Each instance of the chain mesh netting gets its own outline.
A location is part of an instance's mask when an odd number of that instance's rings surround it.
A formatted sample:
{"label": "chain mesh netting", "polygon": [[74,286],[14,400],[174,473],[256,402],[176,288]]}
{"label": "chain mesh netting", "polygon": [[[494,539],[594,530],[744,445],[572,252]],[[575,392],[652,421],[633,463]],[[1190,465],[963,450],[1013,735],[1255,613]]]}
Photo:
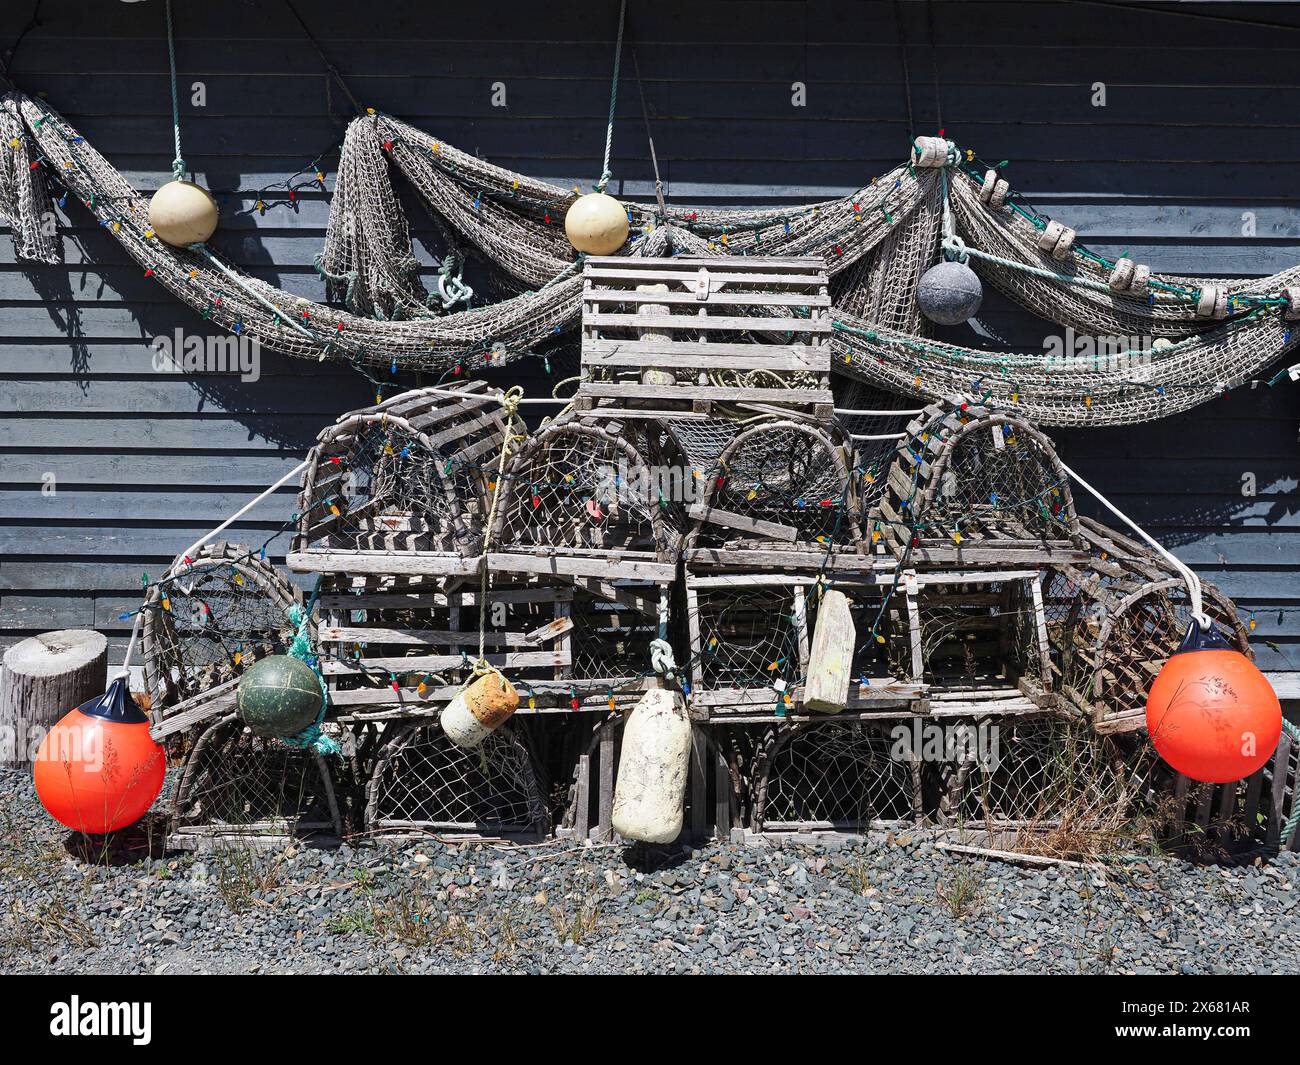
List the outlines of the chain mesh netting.
{"label": "chain mesh netting", "polygon": [[245,834],[342,830],[326,762],[319,756],[252,733],[234,714],[207,727],[195,744],[186,761],[174,801],[174,814],[179,827],[198,827]]}
{"label": "chain mesh netting", "polygon": [[573,658],[572,676],[578,679],[607,679],[614,682],[638,677],[651,671],[650,643],[658,637],[659,627],[654,605],[658,592],[652,588],[654,599],[637,600],[643,605],[640,610],[624,603],[611,602],[580,591],[575,594],[571,612],[573,628],[570,638]]}
{"label": "chain mesh netting", "polygon": [[411,724],[398,727],[371,781],[367,807],[367,829],[372,832],[411,830],[475,831],[483,834],[540,833],[549,829],[549,814],[530,756],[508,725],[497,729],[477,748],[465,749],[452,743],[437,724]]}
{"label": "chain mesh netting", "polygon": [[888,726],[875,723],[830,722],[797,728],[774,735],[764,752],[757,779],[758,796],[755,805],[755,829],[806,828],[864,829],[875,822],[910,821],[914,816],[916,793],[913,766],[905,759],[896,757]]}
{"label": "chain mesh netting", "polygon": [[288,615],[297,595],[283,575],[254,555],[248,548],[218,543],[201,548],[191,562],[174,565],[168,578],[151,585],[143,610],[141,649],[146,684],[156,709],[177,704],[236,678],[260,659],[285,652],[296,633]]}
{"label": "chain mesh netting", "polygon": [[[1023,675],[1036,675],[1037,650],[1034,633],[1034,607],[1020,580],[921,589],[916,601],[920,619],[921,654],[926,680],[935,683],[1013,682]],[[894,648],[895,669],[903,669],[903,647]],[[903,641],[892,641],[891,649]]]}

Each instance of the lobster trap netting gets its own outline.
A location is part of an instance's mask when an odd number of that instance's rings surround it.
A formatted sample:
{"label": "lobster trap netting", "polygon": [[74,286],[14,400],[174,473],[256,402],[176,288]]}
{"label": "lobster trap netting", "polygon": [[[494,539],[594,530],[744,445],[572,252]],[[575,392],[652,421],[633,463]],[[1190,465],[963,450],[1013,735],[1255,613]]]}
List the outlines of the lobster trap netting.
{"label": "lobster trap netting", "polygon": [[954,547],[973,541],[992,541],[994,546],[1023,547],[1079,542],[1079,524],[1068,479],[1049,440],[1027,423],[964,403],[934,404],[909,425],[888,474],[887,490],[877,503],[877,512],[871,516],[871,531],[881,533],[898,554],[923,545]]}
{"label": "lobster trap netting", "polygon": [[[920,622],[920,654],[926,680],[933,683],[981,684],[998,682],[1013,685],[1020,676],[1040,674],[1034,605],[1022,579],[959,585],[931,585],[920,588],[915,600]],[[895,669],[902,669],[903,641],[895,640],[888,645],[894,657]]]}
{"label": "lobster trap netting", "polygon": [[543,834],[549,830],[549,817],[543,789],[529,753],[508,724],[496,729],[477,748],[465,749],[451,742],[436,723],[411,723],[397,727],[385,746],[369,786],[366,811],[366,828],[374,834],[413,831],[468,833],[483,835]]}
{"label": "lobster trap netting", "polygon": [[[1185,582],[1165,560],[1148,547],[1086,518],[1080,527],[1093,558],[1084,563],[1051,568],[1044,586],[1044,607],[1053,666],[1059,677],[1061,690],[1105,732],[1131,731],[1144,727],[1146,694],[1163,664],[1180,643],[1192,618]],[[1203,607],[1227,638],[1250,657],[1249,630],[1233,603],[1211,584],[1202,582]]]}
{"label": "lobster trap netting", "polygon": [[787,829],[817,830],[828,829],[851,831],[915,820],[921,812],[921,765],[900,753],[889,724],[827,721],[773,731],[763,746],[754,775],[753,822],[756,831]]}
{"label": "lobster trap netting", "polygon": [[852,448],[844,438],[835,439],[815,423],[783,419],[765,419],[746,425],[721,451],[712,467],[704,471],[703,514],[695,519],[686,545],[691,548],[732,548],[763,544],[826,548],[856,544],[860,538],[859,505],[852,474]]}
{"label": "lobster trap netting", "polygon": [[1007,825],[1011,826],[1050,825],[1068,817],[1094,816],[1121,817],[1138,792],[1132,785],[1131,771],[1115,747],[1081,722],[1050,718],[1006,722],[990,721],[964,723],[971,737],[945,767],[948,777],[943,809],[949,819],[962,824]]}
{"label": "lobster trap netting", "polygon": [[675,498],[656,474],[658,441],[648,430],[632,425],[603,427],[571,420],[552,423],[524,444],[508,464],[492,546],[503,552],[607,552],[674,557],[679,546],[681,525]]}
{"label": "lobster trap netting", "polygon": [[328,763],[318,755],[254,733],[233,713],[207,726],[196,741],[185,762],[173,803],[173,814],[178,830],[201,828],[211,834],[244,835],[308,834],[315,831],[342,834],[342,822]]}
{"label": "lobster trap netting", "polygon": [[618,589],[625,594],[620,601],[612,601],[579,588],[575,590],[570,615],[573,625],[570,640],[572,651],[572,677],[582,680],[609,680],[612,688],[653,672],[649,646],[659,636],[660,624],[657,605],[659,601],[660,586],[643,583],[635,585],[623,585]]}
{"label": "lobster trap netting", "polygon": [[154,710],[164,709],[231,682],[260,659],[285,652],[296,634],[289,613],[299,594],[280,572],[247,547],[217,542],[200,548],[191,559],[175,562],[166,577],[151,585],[142,608],[141,649],[145,683]]}
{"label": "lobster trap netting", "polygon": [[695,591],[695,607],[698,619],[699,646],[691,649],[695,665],[696,687],[708,690],[766,688],[784,680],[788,688],[802,679],[806,670],[807,632],[802,590],[792,586],[758,586],[742,587],[705,587]]}
{"label": "lobster trap netting", "polygon": [[494,401],[467,389],[462,397],[451,399],[418,390],[347,416],[325,430],[312,454],[299,501],[296,552],[401,552],[474,554],[481,548],[489,479],[493,476],[505,432]]}

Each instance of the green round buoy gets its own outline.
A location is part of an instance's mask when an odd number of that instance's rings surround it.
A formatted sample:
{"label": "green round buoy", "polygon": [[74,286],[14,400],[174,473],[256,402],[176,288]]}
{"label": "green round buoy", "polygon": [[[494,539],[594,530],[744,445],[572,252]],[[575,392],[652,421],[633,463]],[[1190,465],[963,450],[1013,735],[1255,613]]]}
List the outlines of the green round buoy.
{"label": "green round buoy", "polygon": [[319,679],[312,669],[301,660],[285,655],[274,655],[257,662],[240,678],[237,696],[237,709],[242,720],[255,732],[266,736],[287,737],[296,735],[315,722],[321,707],[322,695]]}

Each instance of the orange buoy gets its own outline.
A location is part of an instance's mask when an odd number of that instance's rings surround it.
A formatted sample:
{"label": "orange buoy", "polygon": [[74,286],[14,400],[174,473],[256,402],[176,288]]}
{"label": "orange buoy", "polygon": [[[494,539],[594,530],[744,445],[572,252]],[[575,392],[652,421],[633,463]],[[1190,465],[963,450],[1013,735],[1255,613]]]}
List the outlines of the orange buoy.
{"label": "orange buoy", "polygon": [[1194,619],[1183,642],[1162,668],[1149,692],[1146,713],[1148,733],[1159,755],[1176,770],[1199,782],[1228,783],[1246,778],[1266,764],[1278,745],[1282,726],[1281,704],[1270,684],[1249,659],[1233,648],[1212,625],[1203,630]]}
{"label": "orange buoy", "polygon": [[147,812],[162,789],[166,766],[164,751],[149,735],[149,719],[130,696],[125,675],[113,681],[105,693],[69,712],[50,731],[41,743],[34,766],[34,779],[38,797],[51,816],[74,831],[96,834],[111,832],[134,823]]}

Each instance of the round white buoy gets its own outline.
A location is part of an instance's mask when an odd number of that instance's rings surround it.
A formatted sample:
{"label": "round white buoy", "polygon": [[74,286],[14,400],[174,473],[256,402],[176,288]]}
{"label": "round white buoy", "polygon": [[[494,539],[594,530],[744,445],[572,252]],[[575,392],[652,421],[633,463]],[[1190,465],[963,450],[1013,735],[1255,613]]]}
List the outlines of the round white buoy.
{"label": "round white buoy", "polygon": [[955,325],[967,321],[977,313],[982,301],[982,285],[978,276],[968,265],[954,261],[946,261],[929,268],[920,280],[916,297],[922,313],[933,322],[945,325]]}
{"label": "round white buoy", "polygon": [[565,217],[565,227],[566,237],[576,250],[594,255],[610,255],[622,247],[628,238],[629,226],[626,211],[619,201],[603,193],[592,193],[580,197],[571,205]]}
{"label": "round white buoy", "polygon": [[159,188],[150,201],[149,210],[149,223],[161,241],[175,247],[183,247],[208,240],[217,228],[219,211],[215,200],[207,191],[195,183],[186,181],[171,181]]}

